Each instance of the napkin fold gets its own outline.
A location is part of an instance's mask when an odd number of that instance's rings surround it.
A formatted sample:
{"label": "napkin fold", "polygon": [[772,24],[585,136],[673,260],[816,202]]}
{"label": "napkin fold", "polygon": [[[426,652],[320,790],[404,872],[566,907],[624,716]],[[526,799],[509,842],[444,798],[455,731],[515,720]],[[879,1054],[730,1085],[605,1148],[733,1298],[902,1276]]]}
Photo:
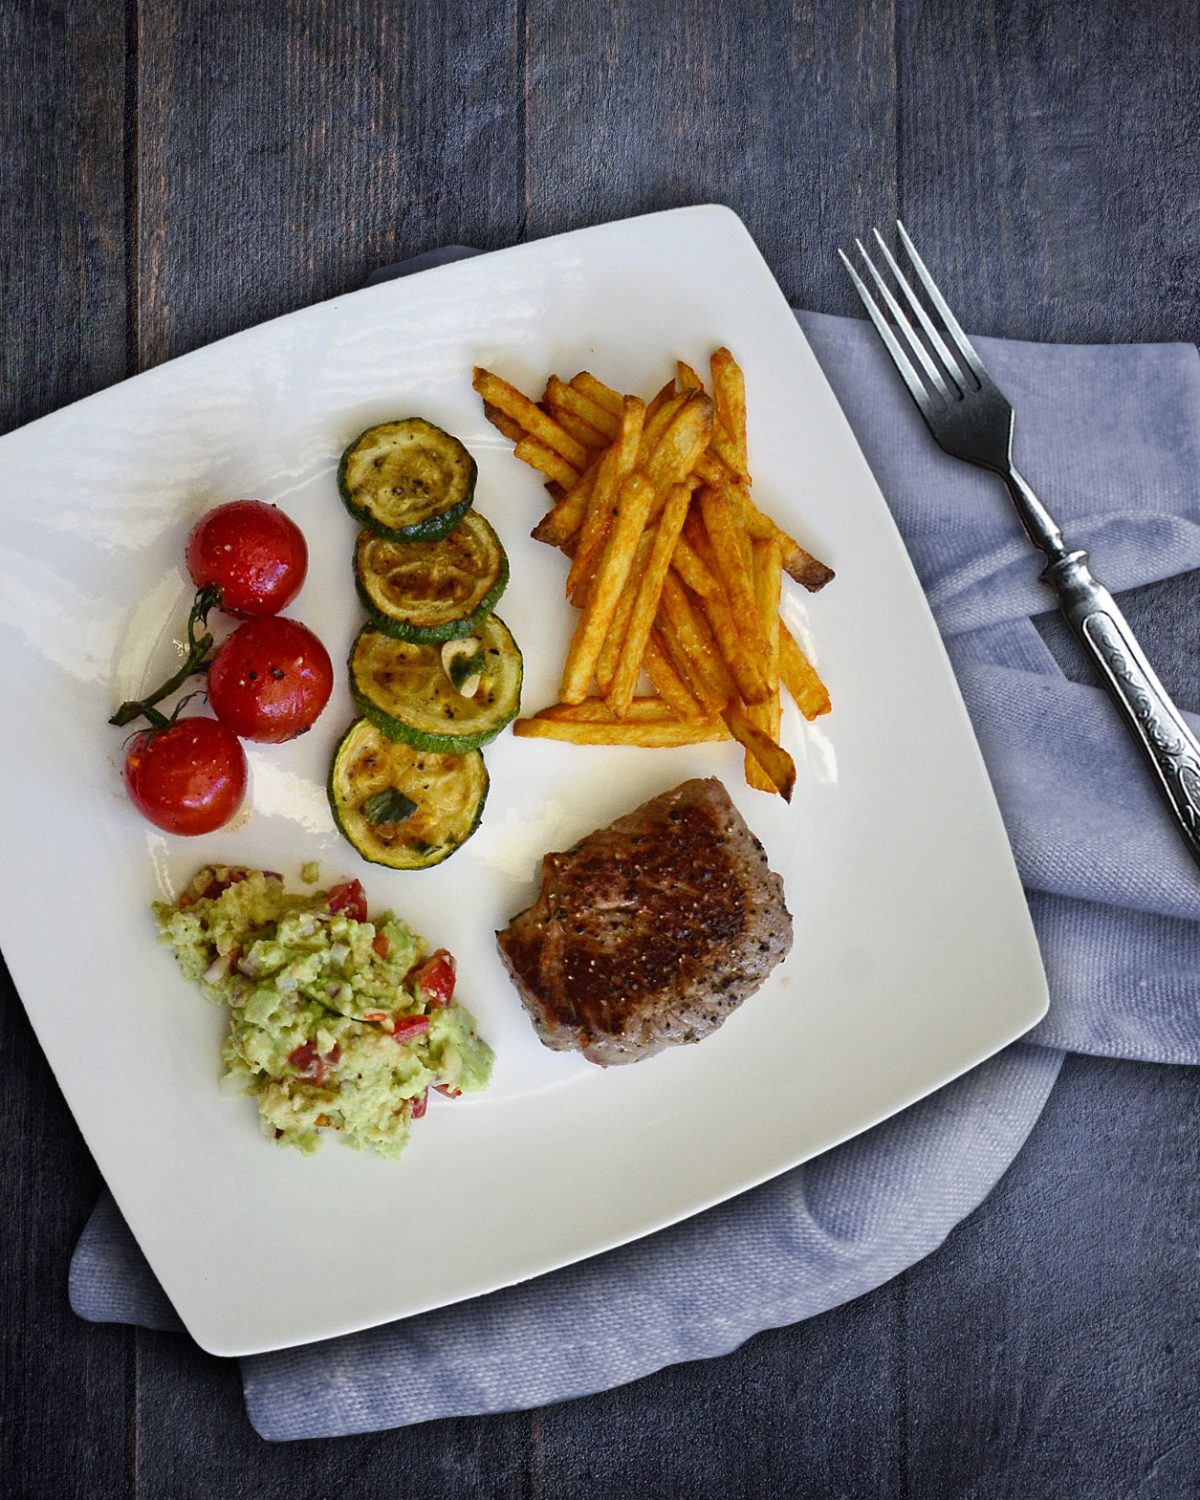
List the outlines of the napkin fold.
{"label": "napkin fold", "polygon": [[[983,1200],[1016,1155],[1043,1108],[1066,1050],[1166,1062],[1200,1062],[1200,881],[1140,761],[1101,691],[1067,680],[1029,618],[1054,606],[1037,577],[1039,563],[997,481],[947,457],[934,445],[867,323],[803,312],[797,315],[892,509],[941,630],[996,791],[1037,931],[1052,993],[1049,1014],[1023,1041],[879,1127],[747,1194],[644,1240],[490,1296],[342,1339],[242,1360],[247,1412],[261,1436],[277,1440],[370,1431],[436,1418],[525,1408],[606,1389],[675,1362],[725,1354],[756,1332],[811,1316],[871,1290],[929,1253]],[[1193,346],[1051,346],[978,338],[981,356],[1018,411],[1017,458],[1073,543],[1091,549],[1097,573],[1118,591],[1200,566],[1200,360]],[[80,1317],[170,1329],[181,1326],[108,1194],[84,1231],[70,1269],[71,1304]],[[476,252],[453,246],[376,274],[375,281]]]}

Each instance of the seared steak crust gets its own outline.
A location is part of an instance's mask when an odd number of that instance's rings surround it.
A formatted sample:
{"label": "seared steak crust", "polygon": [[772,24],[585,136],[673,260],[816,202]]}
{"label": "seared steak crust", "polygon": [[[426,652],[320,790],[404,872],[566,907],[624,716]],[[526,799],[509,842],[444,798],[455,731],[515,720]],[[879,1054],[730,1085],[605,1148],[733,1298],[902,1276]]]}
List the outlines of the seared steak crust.
{"label": "seared steak crust", "polygon": [[538,899],[497,935],[500,950],[543,1043],[556,1050],[578,1049],[592,1062],[604,1065],[637,1061],[672,1045],[699,1041],[721,1024],[789,952],[793,932],[780,878],[768,869],[765,853],[717,779],[690,780],[581,840],[570,851],[545,855]]}

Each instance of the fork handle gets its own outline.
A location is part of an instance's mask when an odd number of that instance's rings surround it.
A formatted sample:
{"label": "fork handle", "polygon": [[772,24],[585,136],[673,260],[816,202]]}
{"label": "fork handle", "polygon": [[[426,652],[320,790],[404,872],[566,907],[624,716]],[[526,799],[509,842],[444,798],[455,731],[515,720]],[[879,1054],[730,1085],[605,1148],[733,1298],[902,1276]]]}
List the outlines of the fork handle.
{"label": "fork handle", "polygon": [[1089,572],[1086,551],[1070,551],[1046,567],[1041,576],[1056,591],[1062,611],[1080,642],[1099,668],[1105,686],[1150,765],[1193,858],[1200,864],[1200,744],[1159,680],[1109,590]]}

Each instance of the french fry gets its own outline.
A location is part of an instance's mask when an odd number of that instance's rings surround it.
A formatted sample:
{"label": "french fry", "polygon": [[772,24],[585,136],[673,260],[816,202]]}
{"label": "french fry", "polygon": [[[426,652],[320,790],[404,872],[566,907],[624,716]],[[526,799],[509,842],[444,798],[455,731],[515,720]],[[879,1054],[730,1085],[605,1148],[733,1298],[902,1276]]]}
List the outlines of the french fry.
{"label": "french fry", "polygon": [[835,576],[834,571],[806,550],[771,519],[755,506],[745,490],[739,487],[733,490],[746,530],[751,537],[758,540],[774,537],[779,540],[782,550],[784,571],[810,592],[817,592]]}
{"label": "french fry", "polygon": [[589,463],[589,451],[537,405],[508,382],[481,367],[474,367],[473,385],[484,401],[494,406],[519,424],[531,436],[560,455],[579,472]]}
{"label": "french fry", "polygon": [[[600,698],[589,698],[578,704],[556,704],[538,711],[534,718],[579,723],[617,723],[616,718],[605,701]],[[659,697],[639,697],[632,700],[626,718],[626,722],[676,722],[678,717],[668,702]]]}
{"label": "french fry", "polygon": [[610,437],[570,410],[551,402],[550,407],[551,414],[567,432],[581,443],[594,455],[607,447],[610,441]]}
{"label": "french fry", "polygon": [[515,721],[513,731],[517,737],[550,739],[581,745],[626,745],[647,748],[662,748],[725,741],[731,738],[731,731],[719,717],[668,721],[614,721],[610,723],[582,723],[536,716]]}
{"label": "french fry", "polygon": [[598,472],[600,460],[596,459],[572,486],[568,487],[562,496],[533,529],[531,535],[537,540],[562,548],[576,535],[584,519]]}
{"label": "french fry", "polygon": [[693,606],[685,590],[672,572],[663,581],[658,620],[672,655],[688,683],[707,710],[719,708],[737,695],[737,686],[721,653],[717,648],[708,621]]}
{"label": "french fry", "polygon": [[603,435],[607,441],[611,441],[619,431],[624,398],[618,396],[618,407],[616,412],[597,402],[590,396],[555,376],[548,382],[546,395],[551,408],[561,422],[564,414],[570,414]]}
{"label": "french fry", "polygon": [[747,539],[738,522],[738,515],[727,488],[704,488],[697,493],[700,511],[711,548],[705,561],[723,585],[726,600],[706,599],[706,610],[744,699],[748,703],[763,702],[769,693],[761,661],[765,653],[759,628],[752,573],[747,565]]}
{"label": "french fry", "polygon": [[703,717],[704,709],[699,699],[688,686],[677,670],[659,630],[653,628],[647,642],[643,660],[645,670],[656,690],[678,715],[683,718]]}
{"label": "french fry", "polygon": [[831,702],[828,690],[813,666],[788,629],[781,624],[780,635],[780,670],[782,680],[804,718],[810,721],[830,711]]}
{"label": "french fry", "polygon": [[645,406],[637,397],[626,397],[617,438],[601,457],[579,536],[579,542],[566,583],[566,595],[574,601],[578,597],[583,581],[590,577],[613,520],[617,497],[625,479],[632,471],[639,451],[645,415]]}
{"label": "french fry", "polygon": [[647,642],[657,611],[663,585],[691,498],[686,485],[672,486],[653,536],[653,542],[639,584],[610,686],[605,687],[605,696],[610,707],[618,718],[626,718],[641,668]]}
{"label": "french fry", "polygon": [[515,421],[486,400],[483,404],[484,414],[488,421],[500,431],[507,439],[515,444],[525,436],[524,429]]}
{"label": "french fry", "polygon": [[648,406],[648,416],[651,420],[670,402],[676,397],[675,382],[671,379],[654,396]]}
{"label": "french fry", "polygon": [[711,597],[721,586],[689,540],[681,533],[672,556],[672,565],[686,585],[702,598]]}
{"label": "french fry", "polygon": [[[781,709],[779,693],[780,623],[779,615],[782,565],[782,549],[776,538],[753,542],[753,576],[759,624],[767,649],[764,665],[767,680],[768,698],[748,710],[750,720],[777,743],[781,733]],[[776,790],[755,756],[747,751],[745,769],[748,784],[757,789],[770,792]]]}
{"label": "french fry", "polygon": [[617,666],[622,644],[653,542],[653,532],[645,531],[639,539],[626,583],[621,593],[596,663],[595,676],[601,694],[607,696]]}
{"label": "french fry", "polygon": [[679,391],[701,391],[705,389],[702,379],[693,367],[685,361],[677,360],[676,364],[677,374],[676,383]]}
{"label": "french fry", "polygon": [[660,504],[664,503],[669,487],[680,484],[689,477],[697,460],[707,447],[713,424],[713,402],[704,392],[692,392],[683,396],[670,421],[659,435],[650,454],[643,462],[644,473],[660,494]]}
{"label": "french fry", "polygon": [[716,413],[713,447],[721,461],[732,471],[740,482],[748,484],[750,480],[747,459],[745,376],[730,351],[723,347],[712,353],[710,367]]}
{"label": "french fry", "polygon": [[687,393],[675,393],[672,386],[668,399],[662,400],[662,390],[647,407],[642,439],[638,460],[640,466],[644,467],[649,461],[666,429],[688,399]]}
{"label": "french fry", "polygon": [[751,722],[744,708],[731,703],[724,709],[723,718],[732,733],[748,752],[752,753],[785,801],[790,802],[796,775],[794,761],[785,749]]}
{"label": "french fry", "polygon": [[571,386],[582,394],[587,396],[598,405],[605,408],[613,415],[619,417],[621,413],[623,398],[621,394],[599,380],[594,374],[585,370],[574,376],[570,382]]}
{"label": "french fry", "polygon": [[563,674],[560,696],[563,702],[580,702],[586,697],[600,651],[621,591],[625,585],[631,564],[654,497],[654,488],[644,475],[634,473],[624,481],[617,503],[617,512],[602,553],[591,588],[572,637]]}
{"label": "french fry", "polygon": [[536,438],[524,436],[515,445],[513,455],[569,490],[580,478],[580,472],[556,451]]}

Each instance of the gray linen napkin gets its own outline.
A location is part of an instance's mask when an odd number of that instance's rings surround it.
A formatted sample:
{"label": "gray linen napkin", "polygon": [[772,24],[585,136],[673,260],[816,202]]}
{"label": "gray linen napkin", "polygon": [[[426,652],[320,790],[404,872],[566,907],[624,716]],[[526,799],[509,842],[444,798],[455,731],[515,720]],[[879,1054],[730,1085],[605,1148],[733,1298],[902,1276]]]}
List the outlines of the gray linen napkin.
{"label": "gray linen napkin", "polygon": [[[805,1318],[869,1291],[935,1249],[953,1226],[981,1202],[1020,1149],[1053,1087],[1064,1049],[1157,1061],[1200,1062],[1199,880],[1102,693],[1065,679],[1028,617],[1053,603],[1036,582],[1037,562],[996,482],[947,458],[934,446],[867,324],[803,312],[797,315],[886,494],[939,622],[990,771],[1034,916],[1051,985],[1050,1013],[1026,1040],[871,1132],[747,1194],[646,1240],[490,1296],[332,1342],[242,1360],[248,1415],[262,1436],[276,1440],[377,1430],[439,1417],[526,1408],[608,1388],[672,1363],[725,1353],[756,1332]],[[1019,411],[1017,449],[1026,472],[1111,588],[1126,588],[1200,566],[1200,361],[1192,346],[1040,346],[979,338],[980,353]],[[84,1232],[71,1266],[71,1304],[82,1317],[166,1328],[180,1325],[107,1194]],[[454,247],[377,275],[404,274],[469,252]]]}

